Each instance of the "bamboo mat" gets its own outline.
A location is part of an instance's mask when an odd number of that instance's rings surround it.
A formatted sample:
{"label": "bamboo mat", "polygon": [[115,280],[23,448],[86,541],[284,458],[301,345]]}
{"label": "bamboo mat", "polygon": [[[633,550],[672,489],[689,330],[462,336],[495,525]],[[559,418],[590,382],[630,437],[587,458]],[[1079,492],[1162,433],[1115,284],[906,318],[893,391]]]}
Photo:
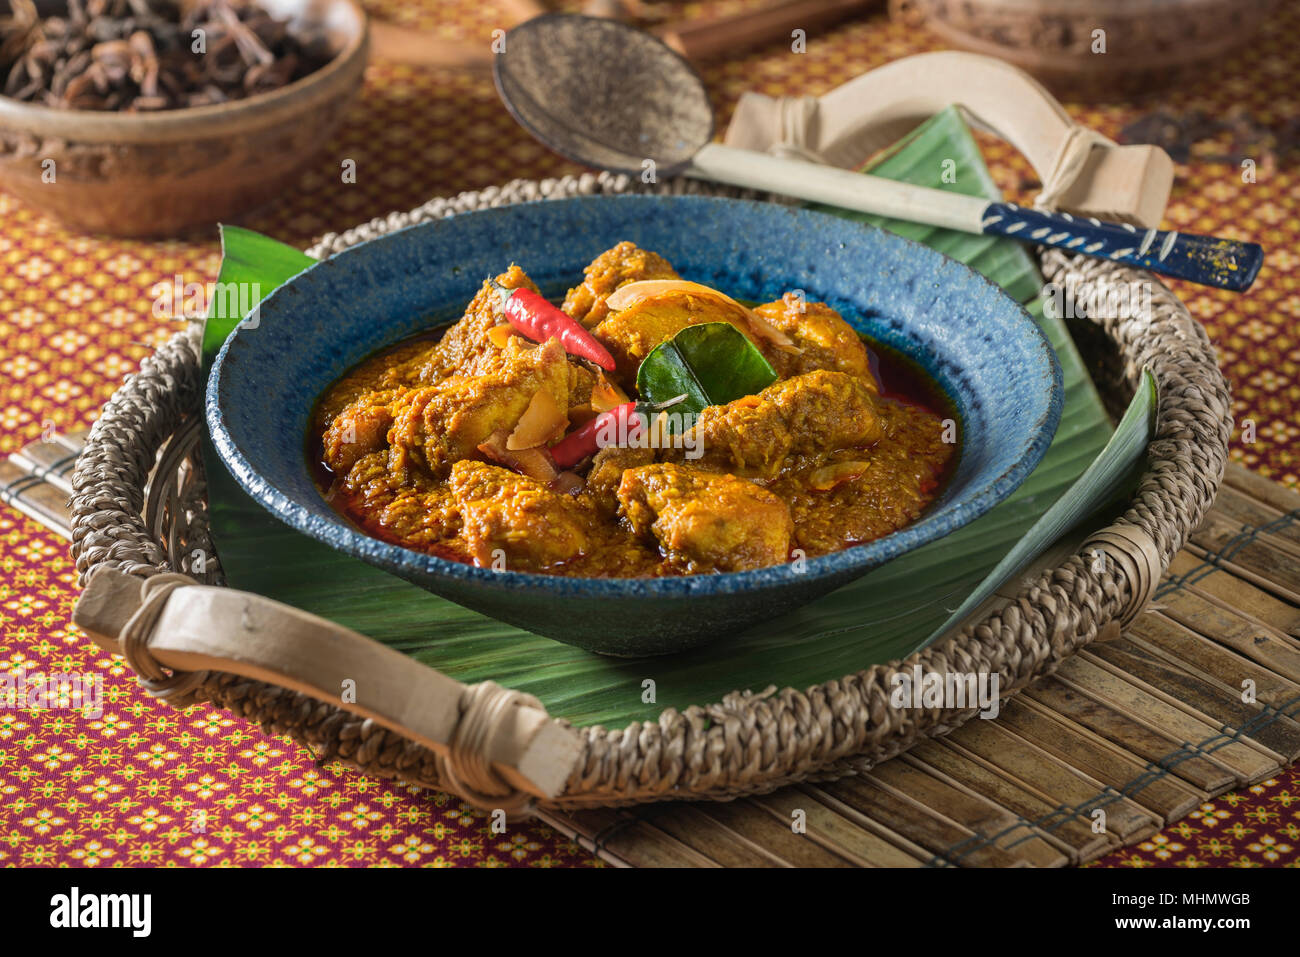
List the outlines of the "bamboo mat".
{"label": "bamboo mat", "polygon": [[[868,772],[832,783],[799,785],[735,802],[670,803],[629,809],[539,814],[544,821],[616,866],[823,866],[842,867],[1063,866],[1083,863],[1147,838],[1219,794],[1265,780],[1300,757],[1300,507],[1300,495],[1231,463],[1215,507],[1173,563],[1151,606],[1124,635],[1095,644],[1003,705],[996,720],[973,720],[944,738],[931,740]],[[0,500],[67,537],[71,471],[84,434],[50,435],[0,462]]]}

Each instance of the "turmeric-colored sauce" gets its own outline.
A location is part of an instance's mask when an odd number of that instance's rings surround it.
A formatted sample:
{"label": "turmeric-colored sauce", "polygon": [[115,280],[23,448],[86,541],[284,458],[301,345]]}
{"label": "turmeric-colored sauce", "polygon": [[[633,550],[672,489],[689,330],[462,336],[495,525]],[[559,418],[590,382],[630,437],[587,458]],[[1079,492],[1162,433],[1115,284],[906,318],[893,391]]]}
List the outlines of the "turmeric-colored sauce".
{"label": "turmeric-colored sauce", "polygon": [[[745,570],[818,556],[879,538],[914,522],[937,497],[957,458],[957,427],[948,399],[915,366],[890,350],[869,345],[830,307],[793,296],[751,308],[683,285],[657,284],[648,298],[612,309],[605,300],[632,281],[677,279],[670,265],[654,253],[623,242],[596,259],[561,307],[614,358],[610,372],[566,352],[559,338],[535,343],[504,321],[497,293],[486,282],[460,319],[440,335],[419,336],[367,359],[326,390],[315,411],[309,441],[323,492],[332,505],[368,534],[401,546],[484,567],[586,577],[645,577]],[[698,322],[729,322],[741,330],[769,361],[778,379],[754,394],[705,409],[677,441],[606,445],[569,468],[559,468],[548,450],[620,399],[636,399],[636,368],[654,346]],[[495,278],[504,289],[536,288],[519,266]]]}

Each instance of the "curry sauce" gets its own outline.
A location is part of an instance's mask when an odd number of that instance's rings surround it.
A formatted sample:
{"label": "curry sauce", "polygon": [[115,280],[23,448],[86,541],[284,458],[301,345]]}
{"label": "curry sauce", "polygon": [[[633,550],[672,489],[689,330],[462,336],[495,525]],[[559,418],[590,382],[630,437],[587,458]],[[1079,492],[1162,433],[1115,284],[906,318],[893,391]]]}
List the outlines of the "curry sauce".
{"label": "curry sauce", "polygon": [[[936,497],[956,460],[955,419],[947,399],[920,371],[890,349],[867,345],[833,308],[792,296],[751,308],[672,282],[677,273],[658,255],[623,242],[595,260],[561,307],[615,358],[609,372],[566,352],[558,338],[533,342],[504,322],[491,286],[486,282],[461,319],[439,336],[417,336],[363,362],[328,389],[314,412],[309,442],[326,500],[368,534],[394,544],[485,567],[587,577],[646,577],[746,570],[828,553],[883,537],[916,520]],[[703,409],[678,443],[648,441],[607,444],[570,468],[559,469],[548,450],[609,406],[610,396],[635,397],[636,366],[654,346],[691,324],[720,321],[734,324],[768,359],[777,379],[757,393]],[[652,279],[654,295],[622,309],[605,302],[621,286]],[[537,289],[517,265],[495,278],[504,289]]]}

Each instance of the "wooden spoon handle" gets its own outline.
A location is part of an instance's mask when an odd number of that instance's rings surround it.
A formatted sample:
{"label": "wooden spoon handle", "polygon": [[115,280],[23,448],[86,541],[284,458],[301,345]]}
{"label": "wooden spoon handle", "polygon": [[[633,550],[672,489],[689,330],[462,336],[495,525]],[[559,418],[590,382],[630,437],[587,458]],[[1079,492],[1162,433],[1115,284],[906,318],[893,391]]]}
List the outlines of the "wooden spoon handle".
{"label": "wooden spoon handle", "polygon": [[981,233],[983,212],[988,203],[986,199],[926,188],[840,168],[710,143],[697,152],[684,172],[688,176],[766,191],[861,212],[949,228],[977,234]]}
{"label": "wooden spoon handle", "polygon": [[793,30],[821,26],[880,5],[880,0],[779,0],[767,6],[713,19],[670,24],[654,31],[666,44],[690,60],[702,60],[733,55],[744,50],[782,39],[790,40]]}
{"label": "wooden spoon handle", "polygon": [[388,22],[372,20],[369,27],[372,58],[376,60],[412,66],[448,68],[488,73],[492,67],[492,53],[488,44],[454,42],[424,31],[413,31]]}
{"label": "wooden spoon handle", "polygon": [[512,26],[548,12],[546,5],[538,0],[495,0],[495,5],[505,13],[506,26]]}
{"label": "wooden spoon handle", "polygon": [[1054,247],[1217,288],[1242,292],[1254,282],[1263,258],[1262,248],[1255,243],[1151,229],[1029,208],[909,184],[829,166],[710,143],[696,153],[685,175],[777,193],[866,213],[974,233],[1004,236],[1026,242]]}
{"label": "wooden spoon handle", "polygon": [[[493,57],[490,43],[450,41],[430,32],[417,30],[380,20],[371,19],[369,29],[372,56],[379,60],[406,65],[458,69],[476,72],[491,72]],[[502,28],[510,27],[547,12],[546,7],[537,0],[495,0],[503,11]]]}

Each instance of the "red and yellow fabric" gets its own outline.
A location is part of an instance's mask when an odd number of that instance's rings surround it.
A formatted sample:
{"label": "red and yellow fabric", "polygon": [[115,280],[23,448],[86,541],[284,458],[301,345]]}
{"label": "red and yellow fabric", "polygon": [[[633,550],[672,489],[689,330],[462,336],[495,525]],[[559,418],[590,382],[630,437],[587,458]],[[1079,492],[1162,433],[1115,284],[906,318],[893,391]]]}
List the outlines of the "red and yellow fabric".
{"label": "red and yellow fabric", "polygon": [[[456,799],[362,776],[334,765],[317,768],[306,750],[209,706],[178,712],[141,692],[123,663],[102,652],[68,623],[77,581],[64,541],[10,509],[0,507],[0,673],[90,673],[104,679],[104,715],[91,721],[70,710],[0,709],[0,866],[592,866],[601,862],[543,825],[532,824],[493,836],[486,819]],[[214,279],[220,257],[214,232],[160,243],[71,234],[35,211],[0,193],[0,454],[12,453],[44,431],[86,428],[126,374],[179,326],[176,317],[154,315],[155,285]],[[489,79],[375,63],[367,71],[364,93],[327,149],[312,161],[298,188],[243,223],[303,247],[314,237],[443,195],[522,177],[538,178],[577,171],[520,132],[499,102]],[[1176,291],[1210,331],[1234,390],[1234,415],[1254,423],[1253,443],[1234,439],[1233,458],[1278,482],[1300,486],[1300,299],[1296,268],[1300,261],[1300,174],[1285,162],[1258,163],[1255,183],[1243,182],[1239,164],[1198,162],[1181,164],[1165,226],[1255,240],[1269,255],[1255,287],[1244,296],[1179,284]],[[1110,856],[1100,866],[1300,866],[1300,775],[1293,769],[1252,788],[1220,797],[1148,841]],[[1300,112],[1300,8],[1287,7],[1251,46],[1190,83],[1141,103],[1067,104],[1077,120],[1110,136],[1156,106],[1218,115],[1244,109],[1257,124],[1276,124]],[[932,38],[876,15],[808,35],[806,52],[796,55],[783,43],[703,67],[722,128],[740,91],[819,94],[891,59],[940,47]],[[372,13],[468,42],[490,43],[491,31],[507,25],[490,3],[383,0],[369,4]],[[1011,148],[987,140],[986,159],[1011,198],[1031,199],[1033,170]],[[752,4],[745,2],[654,5],[682,16],[729,12]],[[342,182],[342,163],[355,161],[356,184]]]}

